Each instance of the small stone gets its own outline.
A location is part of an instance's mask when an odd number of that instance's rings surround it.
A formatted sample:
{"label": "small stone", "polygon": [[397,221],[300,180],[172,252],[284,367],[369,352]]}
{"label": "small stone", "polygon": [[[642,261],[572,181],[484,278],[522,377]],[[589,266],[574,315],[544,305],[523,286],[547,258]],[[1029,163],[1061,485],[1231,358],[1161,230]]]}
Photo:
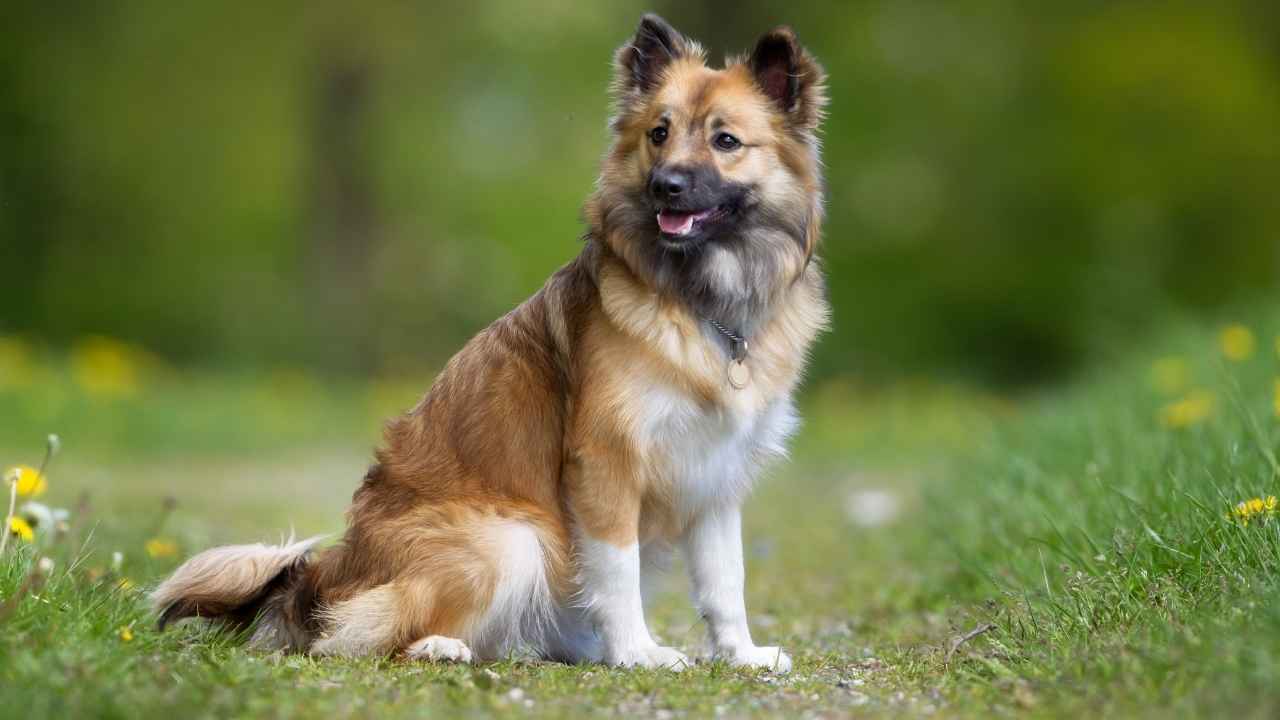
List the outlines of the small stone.
{"label": "small stone", "polygon": [[849,493],[845,502],[846,516],[853,524],[863,528],[873,528],[889,524],[897,518],[900,512],[900,501],[893,493],[886,490],[873,488],[859,490]]}

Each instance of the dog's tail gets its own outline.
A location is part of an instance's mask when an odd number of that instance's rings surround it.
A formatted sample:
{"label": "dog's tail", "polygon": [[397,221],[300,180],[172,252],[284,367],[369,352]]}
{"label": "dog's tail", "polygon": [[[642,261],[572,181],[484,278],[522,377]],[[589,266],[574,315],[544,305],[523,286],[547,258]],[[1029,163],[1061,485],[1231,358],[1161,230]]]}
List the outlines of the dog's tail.
{"label": "dog's tail", "polygon": [[169,623],[188,617],[208,618],[242,629],[259,620],[250,644],[267,649],[302,650],[307,644],[306,618],[294,617],[296,604],[285,602],[303,581],[311,559],[311,549],[321,536],[295,542],[291,539],[276,546],[260,544],[225,546],[207,550],[189,559],[151,593],[150,599],[159,616],[158,626],[162,631]]}

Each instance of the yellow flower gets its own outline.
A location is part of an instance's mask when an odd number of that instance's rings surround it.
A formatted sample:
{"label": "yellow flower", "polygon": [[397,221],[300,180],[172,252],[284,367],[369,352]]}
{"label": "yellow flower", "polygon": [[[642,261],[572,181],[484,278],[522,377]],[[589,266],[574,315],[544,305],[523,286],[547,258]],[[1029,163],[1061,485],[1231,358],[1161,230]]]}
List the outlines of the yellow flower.
{"label": "yellow flower", "polygon": [[1276,515],[1280,503],[1275,496],[1268,496],[1264,499],[1257,497],[1242,501],[1236,504],[1227,519],[1234,519],[1244,526],[1248,526],[1251,520],[1257,518],[1272,517]]}
{"label": "yellow flower", "polygon": [[128,578],[121,578],[117,584],[117,588],[123,590],[128,590],[134,587],[134,584],[132,580]]}
{"label": "yellow flower", "polygon": [[1211,392],[1201,389],[1193,390],[1180,400],[1166,405],[1162,408],[1159,414],[1160,421],[1164,426],[1175,429],[1188,427],[1200,423],[1212,414],[1216,401],[1215,397]]}
{"label": "yellow flower", "polygon": [[135,395],[139,388],[142,377],[155,368],[158,362],[153,355],[139,347],[116,339],[98,336],[90,336],[80,340],[72,349],[70,358],[74,378],[79,386],[89,395],[101,397],[122,397]]}
{"label": "yellow flower", "polygon": [[1222,353],[1230,360],[1237,362],[1247,360],[1254,352],[1256,343],[1255,338],[1251,330],[1242,324],[1232,324],[1223,329],[1219,336],[1219,342]]}
{"label": "yellow flower", "polygon": [[1188,385],[1190,378],[1190,370],[1186,361],[1180,357],[1166,357],[1158,360],[1152,365],[1150,377],[1152,386],[1160,393],[1166,395],[1174,395],[1184,390]]}
{"label": "yellow flower", "polygon": [[128,625],[120,628],[118,632],[120,639],[124,642],[129,642],[133,640],[134,636],[130,627]]}
{"label": "yellow flower", "polygon": [[31,542],[34,538],[34,533],[33,529],[24,518],[14,516],[9,519],[10,532],[17,535],[24,541]]}
{"label": "yellow flower", "polygon": [[153,558],[165,558],[177,556],[178,551],[178,546],[174,541],[162,538],[152,538],[145,543],[145,549],[148,555]]}
{"label": "yellow flower", "polygon": [[47,488],[47,482],[45,476],[36,469],[25,465],[20,465],[11,468],[5,472],[5,477],[11,481],[16,481],[17,487],[17,494],[24,497],[29,496],[34,497],[43,494]]}

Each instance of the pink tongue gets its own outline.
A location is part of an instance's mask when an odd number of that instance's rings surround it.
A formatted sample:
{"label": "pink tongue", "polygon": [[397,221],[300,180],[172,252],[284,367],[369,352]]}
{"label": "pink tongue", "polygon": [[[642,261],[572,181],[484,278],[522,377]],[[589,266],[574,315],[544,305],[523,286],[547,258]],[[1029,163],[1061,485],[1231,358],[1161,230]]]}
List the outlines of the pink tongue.
{"label": "pink tongue", "polygon": [[679,213],[668,211],[662,211],[657,214],[658,223],[662,232],[666,234],[679,236],[690,233],[695,221],[703,219],[710,215],[710,209],[694,213]]}

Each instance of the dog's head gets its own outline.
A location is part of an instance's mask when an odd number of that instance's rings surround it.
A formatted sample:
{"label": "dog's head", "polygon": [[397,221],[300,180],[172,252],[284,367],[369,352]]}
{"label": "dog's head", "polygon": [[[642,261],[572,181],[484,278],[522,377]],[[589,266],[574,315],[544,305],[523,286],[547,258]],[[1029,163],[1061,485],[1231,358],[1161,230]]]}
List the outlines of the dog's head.
{"label": "dog's head", "polygon": [[613,144],[604,161],[598,190],[586,210],[593,231],[642,278],[656,289],[688,300],[698,312],[744,327],[785,287],[803,271],[816,249],[822,213],[822,185],[817,133],[826,103],[824,72],[786,26],[764,34],[747,57],[729,59],[724,69],[709,68],[699,44],[684,37],[658,16],[645,15],[633,39],[618,50],[615,57]]}

